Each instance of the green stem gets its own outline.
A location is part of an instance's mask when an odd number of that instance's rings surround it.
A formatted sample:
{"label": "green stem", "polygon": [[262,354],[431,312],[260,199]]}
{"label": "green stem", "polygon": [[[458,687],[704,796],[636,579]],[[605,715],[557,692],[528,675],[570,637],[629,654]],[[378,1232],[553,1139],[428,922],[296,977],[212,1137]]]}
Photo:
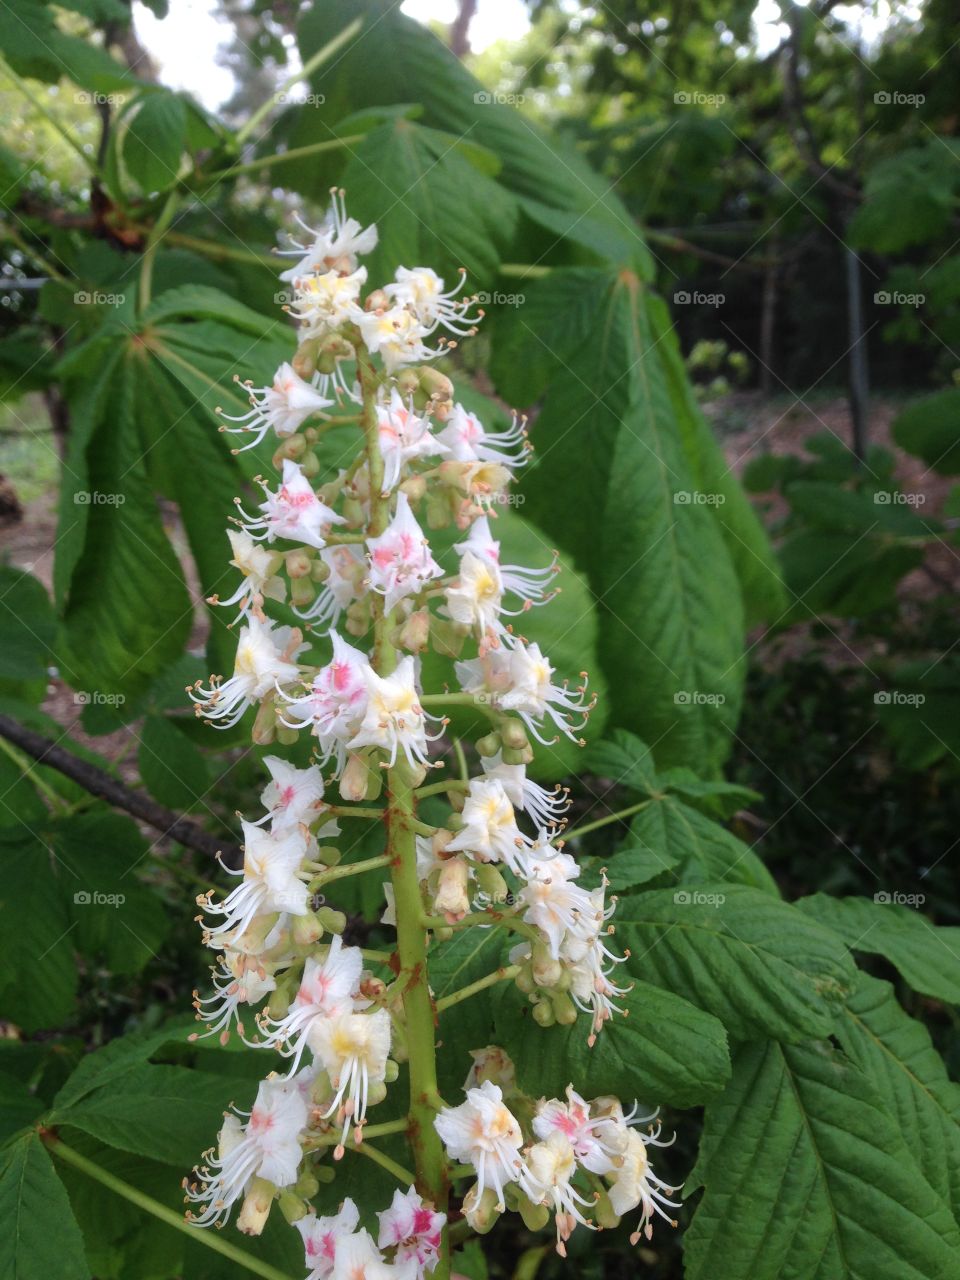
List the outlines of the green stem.
{"label": "green stem", "polygon": [[469,707],[484,715],[498,726],[506,717],[481,695],[460,692],[458,693],[446,693],[426,694],[420,697],[421,704],[428,707],[460,706]]}
{"label": "green stem", "polygon": [[[392,1135],[406,1131],[408,1124],[407,1118],[363,1126],[363,1139]],[[326,1147],[339,1145],[341,1138],[340,1130],[309,1140],[305,1144],[306,1149],[313,1151]]]}
{"label": "green stem", "polygon": [[169,232],[167,238],[170,243],[194,250],[216,260],[237,261],[265,267],[276,272],[276,258],[267,254],[259,254],[253,251],[222,245],[180,232]]}
{"label": "green stem", "polygon": [[[387,771],[387,847],[392,857],[391,876],[393,885],[397,927],[398,984],[401,990],[408,1048],[409,1094],[408,1133],[415,1164],[415,1183],[421,1194],[441,1212],[446,1212],[449,1189],[445,1153],[433,1122],[442,1101],[439,1093],[436,1070],[435,1013],[428,983],[427,960],[428,935],[422,919],[423,906],[416,857],[416,799],[410,767],[402,760]],[[357,341],[357,371],[363,395],[363,416],[370,498],[369,537],[379,536],[389,521],[389,496],[383,495],[384,463],[380,447],[376,403],[378,377],[367,350]],[[393,620],[384,614],[382,597],[375,595],[372,602],[374,625],[374,668],[382,675],[389,675],[397,665],[397,651],[392,642]],[[434,1280],[449,1280],[449,1244],[444,1230],[440,1257],[433,1273]]]}
{"label": "green stem", "polygon": [[466,790],[469,785],[468,781],[456,779],[449,779],[421,787],[416,790],[416,798],[419,799],[453,790]]}
{"label": "green stem", "polygon": [[253,172],[279,164],[301,159],[341,147],[346,147],[363,140],[365,135],[351,135],[327,140],[263,157],[259,157],[247,162],[232,166],[211,176],[211,179],[218,183],[226,179]]}
{"label": "green stem", "polygon": [[20,770],[24,777],[28,780],[43,794],[47,797],[55,811],[60,814],[65,814],[67,807],[65,800],[46,779],[42,778],[36,770],[34,762],[5,739],[0,736],[0,751],[7,755]]}
{"label": "green stem", "polygon": [[414,1173],[393,1160],[378,1149],[364,1141],[359,1145],[350,1144],[347,1149],[366,1156],[392,1174],[406,1187],[412,1186],[416,1180]]}
{"label": "green stem", "polygon": [[501,927],[521,934],[535,940],[543,936],[536,927],[516,917],[492,911],[486,912],[477,912],[466,915],[452,924],[443,917],[425,915],[420,918],[425,928],[435,930],[451,929],[456,931],[482,924],[491,927]]}
{"label": "green stem", "polygon": [[389,855],[379,855],[374,857],[357,862],[337,865],[318,874],[310,882],[310,890],[315,890],[335,881],[390,865],[391,859]]}
{"label": "green stem", "polygon": [[163,207],[149,234],[142,259],[139,283],[139,307],[142,314],[151,302],[153,269],[158,246],[174,217],[180,202],[180,193],[174,189],[169,194]]}
{"label": "green stem", "polygon": [[239,129],[235,136],[237,144],[241,144],[250,136],[257,126],[273,109],[277,105],[277,101],[299,82],[306,79],[362,29],[363,23],[362,17],[357,17],[345,27],[325,45],[306,61],[300,70],[291,75],[271,97],[262,103]]}
{"label": "green stem", "polygon": [[456,756],[461,780],[464,785],[469,785],[469,771],[463,746],[460,738],[456,737],[452,740]]}
{"label": "green stem", "polygon": [[322,812],[324,817],[328,815],[338,818],[347,818],[351,817],[382,821],[385,815],[385,810],[381,808],[354,806],[324,805]]}
{"label": "green stem", "polygon": [[439,1013],[500,982],[513,979],[520,973],[522,966],[517,964],[502,967],[471,983],[445,997],[436,1000],[436,1009]]}
{"label": "green stem", "polygon": [[33,261],[44,269],[51,278],[59,282],[66,282],[67,278],[47,257],[33,246],[19,233],[18,229],[8,222],[3,222],[0,226],[2,226],[4,235],[15,244]]}
{"label": "green stem", "polygon": [[254,1274],[269,1280],[292,1280],[288,1275],[227,1241],[219,1233],[190,1225],[181,1214],[126,1183],[68,1146],[49,1131],[41,1131],[40,1137],[52,1154],[169,1226],[188,1235],[195,1241],[213,1250]]}
{"label": "green stem", "polygon": [[567,840],[579,837],[614,822],[622,820],[639,812],[653,801],[652,797],[626,808],[586,824],[564,832],[564,839]]}

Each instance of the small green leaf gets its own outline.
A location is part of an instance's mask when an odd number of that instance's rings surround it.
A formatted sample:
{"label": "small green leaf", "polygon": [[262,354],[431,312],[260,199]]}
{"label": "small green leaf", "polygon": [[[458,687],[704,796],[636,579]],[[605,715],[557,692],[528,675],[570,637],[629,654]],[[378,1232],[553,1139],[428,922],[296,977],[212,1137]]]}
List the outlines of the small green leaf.
{"label": "small green leaf", "polygon": [[60,1280],[89,1280],[90,1273],[87,1265],[82,1237],[73,1215],[65,1189],[57,1176],[49,1155],[35,1133],[30,1133],[10,1146],[0,1158],[0,1219],[5,1224],[0,1239],[0,1274],[7,1280],[48,1280],[55,1275]]}

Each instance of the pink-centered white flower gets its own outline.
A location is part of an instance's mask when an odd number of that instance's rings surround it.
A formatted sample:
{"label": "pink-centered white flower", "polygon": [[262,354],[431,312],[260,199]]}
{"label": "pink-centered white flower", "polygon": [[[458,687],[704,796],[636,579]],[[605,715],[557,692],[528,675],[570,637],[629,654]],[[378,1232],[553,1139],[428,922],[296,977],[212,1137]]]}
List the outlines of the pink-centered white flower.
{"label": "pink-centered white flower", "polygon": [[294,1225],[301,1235],[304,1245],[305,1263],[309,1270],[306,1280],[326,1280],[333,1273],[337,1244],[354,1233],[359,1225],[359,1212],[353,1200],[346,1197],[337,1214],[319,1217],[312,1212],[297,1220]]}
{"label": "pink-centered white flower", "polygon": [[223,415],[228,421],[241,424],[233,428],[222,426],[220,430],[233,434],[253,434],[253,439],[236,452],[242,452],[259,444],[271,429],[282,439],[298,431],[307,418],[332,406],[335,402],[328,399],[314,386],[299,376],[289,363],[282,363],[277,370],[271,385],[258,388],[248,387],[251,406],[249,413],[239,416]]}
{"label": "pink-centered white flower", "polygon": [[318,497],[299,464],[288,458],[283,461],[283,482],[274,494],[264,485],[266,499],[258,508],[262,516],[249,516],[238,503],[238,507],[244,528],[254,540],[271,543],[278,538],[305,544],[320,549],[324,548],[331,525],[344,523],[344,517],[335,512]]}
{"label": "pink-centered white flower", "polygon": [[347,744],[348,749],[367,747],[379,748],[387,754],[390,767],[394,766],[400,753],[411,765],[428,763],[428,744],[442,732],[442,725],[434,735],[427,734],[427,717],[421,705],[416,684],[414,658],[407,654],[389,676],[380,676],[369,665],[364,669],[367,697],[364,716],[355,735]]}
{"label": "pink-centered white flower", "polygon": [[217,1033],[221,1044],[227,1044],[234,1019],[242,1036],[243,1032],[240,1011],[242,1005],[254,1006],[277,987],[272,966],[267,967],[258,955],[252,954],[240,948],[226,947],[219,958],[219,963],[212,968],[213,992],[210,996],[202,998],[194,991],[194,1006],[198,1019],[208,1024],[206,1030],[200,1034],[200,1039]]}
{"label": "pink-centered white flower", "polygon": [[417,1264],[417,1275],[421,1277],[434,1269],[438,1260],[442,1230],[446,1221],[445,1215],[423,1201],[414,1188],[410,1187],[406,1193],[396,1190],[389,1208],[378,1213],[379,1227],[378,1244],[381,1249],[395,1248],[394,1259],[398,1264],[413,1261]]}
{"label": "pink-centered white flower", "polygon": [[438,439],[449,451],[451,459],[460,462],[492,462],[511,468],[524,465],[528,457],[527,434],[523,420],[518,423],[515,415],[509,428],[500,432],[487,432],[478,417],[457,403],[451,412],[442,431],[438,433]]}
{"label": "pink-centered white flower", "polygon": [[523,1171],[523,1161],[519,1151],[524,1141],[519,1124],[503,1100],[502,1089],[486,1079],[480,1086],[467,1090],[465,1102],[454,1108],[444,1107],[434,1121],[435,1127],[451,1159],[472,1165],[477,1173],[477,1202],[488,1187],[496,1193],[500,1210],[504,1208],[503,1197],[504,1186],[519,1179]]}
{"label": "pink-centered white flower", "polygon": [[281,835],[274,835],[245,820],[242,824],[244,839],[244,861],[242,870],[231,873],[242,877],[240,884],[229,893],[222,903],[214,903],[209,893],[197,900],[207,913],[224,917],[222,923],[207,931],[206,942],[213,947],[225,945],[231,933],[243,934],[258,917],[271,913],[285,912],[292,915],[306,915],[308,908],[308,892],[302,867],[312,842],[303,827],[296,827]]}
{"label": "pink-centered white flower", "polygon": [[240,604],[238,618],[250,612],[251,607],[257,607],[257,599],[268,598],[283,601],[285,594],[285,587],[282,579],[276,575],[283,560],[280,554],[266,549],[244,529],[226,530],[233,554],[229,563],[243,574],[243,579],[239,587],[229,598],[222,600],[217,596],[208,601],[225,607]]}
{"label": "pink-centered white flower", "polygon": [[554,1099],[540,1101],[533,1122],[533,1129],[537,1137],[545,1140],[555,1133],[561,1133],[571,1144],[578,1163],[586,1170],[599,1175],[608,1174],[615,1170],[626,1146],[629,1124],[634,1122],[632,1112],[629,1119],[625,1117],[618,1101],[613,1098],[597,1100],[594,1104],[588,1103],[570,1084],[566,1090],[566,1101]]}
{"label": "pink-centered white flower", "polygon": [[659,1216],[676,1228],[677,1222],[664,1210],[680,1208],[678,1204],[667,1197],[677,1193],[682,1188],[669,1185],[655,1174],[650,1164],[647,1150],[648,1146],[666,1146],[670,1143],[658,1141],[661,1128],[659,1124],[646,1135],[635,1128],[629,1129],[624,1151],[620,1154],[616,1171],[608,1175],[610,1201],[614,1212],[622,1217],[636,1208],[641,1207],[641,1216],[638,1228],[630,1237],[632,1245],[638,1243],[642,1234],[649,1240],[653,1234],[653,1216]]}
{"label": "pink-centered white flower", "polygon": [[375,223],[363,229],[361,222],[347,216],[343,191],[333,191],[331,205],[319,229],[312,229],[296,214],[296,220],[312,239],[309,243],[301,243],[290,237],[290,247],[277,251],[280,256],[294,257],[298,261],[280,275],[280,279],[288,282],[331,271],[349,274],[356,271],[358,255],[369,253],[377,246],[378,232]]}
{"label": "pink-centered white flower", "polygon": [[257,1024],[264,1038],[257,1043],[262,1046],[276,1049],[293,1059],[289,1074],[293,1075],[298,1070],[302,1055],[317,1024],[363,1008],[369,1003],[359,995],[363,964],[360,948],[344,947],[340,935],[335,935],[322,962],[312,956],[306,959],[299,989],[286,1015],[280,1019],[260,1018]]}
{"label": "pink-centered white flower", "polygon": [[391,611],[400,600],[418,593],[426,583],[442,575],[443,571],[431,555],[429,544],[410,508],[406,494],[401,491],[397,496],[395,513],[389,525],[381,535],[367,539],[370,566],[369,575],[370,589],[384,596],[386,612]]}
{"label": "pink-centered white flower", "polygon": [[302,1156],[300,1138],[307,1122],[307,1106],[300,1093],[281,1080],[267,1079],[260,1084],[255,1102],[245,1126],[235,1115],[227,1115],[220,1134],[218,1154],[206,1153],[205,1164],[196,1169],[197,1181],[184,1184],[187,1201],[204,1207],[199,1213],[188,1212],[188,1219],[196,1226],[218,1225],[228,1220],[232,1206],[246,1191],[254,1177],[260,1177],[280,1188],[292,1185],[297,1179]]}
{"label": "pink-centered white flower", "polygon": [[395,1264],[385,1261],[369,1233],[362,1229],[341,1239],[337,1246],[331,1280],[416,1280],[417,1268],[414,1262]]}
{"label": "pink-centered white flower", "polygon": [[546,593],[546,586],[559,570],[558,556],[554,551],[550,565],[536,569],[501,563],[501,542],[492,536],[488,516],[479,516],[471,525],[467,538],[455,545],[455,549],[461,557],[472,555],[495,567],[504,593],[515,595],[521,602],[517,609],[505,610],[510,616],[516,616],[524,612],[532,606],[542,604],[553,598],[556,592]]}
{"label": "pink-centered white flower", "polygon": [[187,691],[196,708],[196,713],[220,728],[229,728],[236,724],[249,707],[280,686],[291,684],[300,677],[300,668],[294,660],[306,646],[300,642],[300,633],[289,627],[280,627],[269,621],[250,616],[239,635],[233,675],[226,682],[215,676],[207,689],[199,682]]}
{"label": "pink-centered white flower", "polygon": [[[524,722],[528,730],[538,741],[547,745],[557,739],[544,739],[542,732],[544,721],[549,719],[563,734],[575,740],[594,704],[586,698],[586,675],[581,673],[585,683],[571,693],[566,682],[560,685],[552,683],[554,669],[537,644],[518,640],[511,649],[491,650],[476,659],[457,662],[455,668],[461,687],[466,693],[490,695],[500,710],[516,712]],[[571,725],[568,718],[571,713],[581,717],[578,723]]]}
{"label": "pink-centered white flower", "polygon": [[317,739],[322,762],[335,755],[341,768],[346,756],[346,745],[362,724],[367,705],[368,695],[365,673],[368,667],[366,656],[341,638],[337,632],[331,632],[333,655],[331,661],[316,674],[309,690],[304,694],[286,699],[287,704],[280,718],[282,723],[297,728],[309,725]]}
{"label": "pink-centered white flower", "polygon": [[340,1145],[344,1145],[352,1127],[364,1124],[371,1085],[383,1084],[391,1045],[391,1020],[388,1010],[381,1008],[371,1012],[345,1013],[315,1021],[309,1031],[309,1043],[317,1061],[329,1076],[335,1095],[324,1115],[330,1117],[336,1113],[343,1122]]}
{"label": "pink-centered white flower", "polygon": [[465,851],[481,862],[503,862],[512,870],[519,873],[523,870],[522,853],[531,841],[517,827],[514,809],[501,783],[495,778],[474,779],[470,781],[462,812],[462,826],[447,847],[449,851]]}
{"label": "pink-centered white flower", "polygon": [[388,493],[394,489],[400,481],[404,467],[408,462],[446,453],[446,449],[431,433],[429,415],[416,413],[411,402],[406,404],[394,386],[387,400],[381,400],[377,407],[378,437],[384,464],[383,492]]}
{"label": "pink-centered white flower", "polygon": [[271,833],[275,835],[282,835],[302,824],[310,826],[321,812],[324,793],[324,783],[319,769],[315,764],[303,769],[297,768],[282,758],[273,755],[264,757],[263,762],[272,778],[261,794],[261,802],[267,810]]}
{"label": "pink-centered white flower", "polygon": [[570,1141],[562,1132],[554,1131],[544,1140],[534,1144],[525,1152],[525,1166],[520,1182],[524,1192],[532,1202],[549,1205],[554,1212],[557,1232],[557,1253],[566,1257],[565,1243],[578,1223],[594,1230],[594,1225],[581,1211],[593,1203],[593,1199],[582,1195],[572,1184],[571,1179],[577,1171],[576,1154]]}

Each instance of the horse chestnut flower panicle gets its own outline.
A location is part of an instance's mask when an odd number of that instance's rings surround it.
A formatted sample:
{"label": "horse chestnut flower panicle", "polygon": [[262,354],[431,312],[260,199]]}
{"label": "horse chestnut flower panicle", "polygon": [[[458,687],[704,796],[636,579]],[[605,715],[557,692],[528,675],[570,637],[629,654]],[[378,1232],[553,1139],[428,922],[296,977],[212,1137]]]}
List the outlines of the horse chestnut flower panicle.
{"label": "horse chestnut flower panicle", "polygon": [[[630,994],[610,976],[627,959],[614,947],[605,879],[590,885],[562,840],[568,797],[527,777],[535,743],[578,736],[592,707],[584,674],[573,689],[516,621],[551,599],[559,558],[534,568],[509,563],[497,509],[512,474],[529,456],[525,421],[491,430],[458,399],[449,378],[427,363],[454,344],[442,334],[470,335],[482,315],[460,280],[450,289],[431,267],[399,267],[393,279],[369,290],[361,257],[377,246],[378,230],[349,217],[340,191],[323,222],[286,250],[300,345],[263,386],[248,383],[250,410],[230,418],[250,449],[271,435],[279,440],[277,482],[259,479],[265,498],[251,514],[238,503],[228,551],[241,580],[222,603],[240,608],[234,673],[188,689],[198,715],[215,728],[231,728],[255,706],[254,741],[268,746],[262,817],[243,822],[244,857],[231,892],[200,896],[205,942],[216,953],[212,995],[194,998],[198,1018],[224,1042],[237,1029],[245,1045],[274,1055],[249,1112],[226,1115],[217,1146],[186,1184],[191,1223],[220,1226],[240,1201],[239,1229],[259,1233],[275,1204],[302,1235],[308,1279],[450,1276],[447,1211],[454,1162],[475,1173],[457,1206],[472,1229],[485,1232],[509,1207],[537,1230],[553,1216],[560,1253],[572,1233],[640,1211],[638,1237],[675,1206],[673,1189],[650,1166],[650,1149],[662,1145],[659,1126],[610,1097],[586,1101],[571,1084],[562,1100],[524,1096],[507,1045],[461,1046],[471,1065],[462,1102],[449,1104],[438,1088],[436,1017],[496,983],[513,982],[534,1007],[528,1028],[581,1022],[591,1045]],[[437,999],[430,990],[430,962],[454,931],[475,927],[519,934],[517,945],[489,974]],[[378,876],[381,926],[397,933],[387,950],[368,950],[343,940],[347,919],[326,898],[339,879],[363,874]],[[459,742],[462,777],[427,783],[427,773],[448,768],[445,709],[468,704],[486,719],[473,778]],[[367,1155],[401,1182],[387,1208],[337,1195],[339,1162]],[[357,430],[355,457],[330,475],[317,444],[330,426]],[[459,689],[423,687],[430,650],[456,661]],[[355,855],[357,822],[373,822],[383,834],[378,852]],[[425,795],[450,808],[433,826],[417,812]],[[305,627],[292,629],[268,614],[288,600]],[[406,1101],[379,1121],[377,1107],[402,1088]],[[424,528],[459,531],[433,548]]]}

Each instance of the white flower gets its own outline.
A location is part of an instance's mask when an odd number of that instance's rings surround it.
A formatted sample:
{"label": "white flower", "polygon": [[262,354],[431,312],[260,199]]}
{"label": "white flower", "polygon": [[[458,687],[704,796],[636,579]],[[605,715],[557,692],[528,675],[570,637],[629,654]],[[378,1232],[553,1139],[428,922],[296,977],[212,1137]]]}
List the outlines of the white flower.
{"label": "white flower", "polygon": [[593,919],[594,903],[590,893],[574,883],[581,869],[572,857],[546,847],[552,856],[542,857],[542,844],[534,847],[524,859],[523,870],[528,880],[518,896],[525,909],[523,919],[539,928],[546,938],[552,956],[559,960],[562,941],[570,935],[587,937],[595,928]]}
{"label": "white flower", "polygon": [[450,618],[455,622],[473,629],[480,638],[483,648],[497,643],[499,637],[505,633],[505,627],[500,618],[504,588],[498,565],[468,550],[461,556],[458,575],[446,588],[446,609]]}
{"label": "white flower", "polygon": [[194,991],[194,1007],[198,1018],[209,1025],[200,1038],[219,1032],[220,1043],[225,1045],[229,1039],[231,1025],[236,1017],[239,1032],[243,1035],[243,1026],[239,1019],[239,1006],[256,1004],[276,988],[275,978],[258,956],[243,949],[227,946],[219,958],[219,963],[211,971],[213,979],[213,994],[203,999]]}
{"label": "white flower", "polygon": [[475,331],[473,327],[483,315],[482,311],[472,318],[467,314],[476,299],[468,298],[459,301],[455,299],[465,283],[466,271],[461,269],[458,283],[453,289],[444,292],[444,280],[431,269],[422,267],[410,269],[399,267],[395,274],[395,282],[385,286],[384,291],[393,301],[412,310],[428,333],[440,325],[457,334],[470,335]]}
{"label": "white flower", "polygon": [[428,742],[433,739],[426,733],[426,716],[420,704],[415,679],[414,658],[409,654],[400,661],[392,674],[384,677],[379,675],[368,665],[364,671],[367,699],[364,717],[355,735],[346,745],[350,750],[368,746],[380,748],[388,754],[390,767],[394,766],[400,752],[411,765],[428,763]]}
{"label": "white flower", "polygon": [[211,1152],[206,1154],[206,1165],[197,1168],[198,1181],[192,1185],[184,1184],[188,1201],[205,1206],[198,1216],[188,1212],[188,1218],[199,1227],[227,1221],[232,1206],[245,1191],[254,1177],[260,1177],[278,1187],[289,1186],[297,1180],[301,1158],[300,1136],[307,1123],[307,1106],[298,1090],[290,1088],[285,1082],[269,1078],[261,1083],[247,1124],[242,1126],[236,1116],[228,1115],[220,1134],[220,1149],[216,1158]]}
{"label": "white flower", "polygon": [[367,592],[364,582],[367,572],[367,559],[361,546],[354,544],[347,544],[327,547],[319,552],[318,558],[327,566],[329,573],[313,603],[305,611],[295,610],[300,617],[331,629],[336,627],[344,610],[355,600],[362,599]]}
{"label": "white flower", "polygon": [[341,1238],[337,1244],[333,1269],[330,1275],[332,1280],[415,1280],[417,1273],[416,1264],[393,1265],[384,1261],[382,1255],[367,1231],[361,1230]]}
{"label": "white flower", "polygon": [[412,402],[407,406],[395,387],[391,390],[389,402],[381,401],[377,407],[378,433],[380,449],[384,462],[384,493],[392,491],[400,481],[403,465],[413,460],[446,453],[446,449],[431,433],[429,415],[418,415],[413,408]]}
{"label": "white flower", "polygon": [[280,685],[289,684],[300,677],[300,669],[293,660],[306,646],[298,641],[300,633],[288,627],[276,627],[272,622],[251,616],[239,636],[233,676],[223,683],[219,677],[213,677],[209,688],[204,689],[199,682],[187,691],[196,708],[197,715],[217,724],[221,728],[230,728],[238,722],[246,710]]}
{"label": "white flower", "polygon": [[412,1260],[416,1262],[418,1276],[433,1270],[438,1260],[442,1229],[446,1221],[445,1215],[424,1202],[414,1188],[410,1187],[406,1194],[396,1189],[389,1209],[377,1213],[380,1225],[378,1243],[381,1249],[395,1247],[395,1261],[400,1263]]}
{"label": "white flower", "polygon": [[535,1203],[545,1203],[551,1206],[555,1214],[557,1234],[557,1253],[566,1257],[565,1243],[577,1223],[593,1228],[593,1224],[583,1216],[581,1206],[589,1206],[593,1201],[581,1195],[571,1184],[571,1178],[578,1168],[573,1145],[563,1133],[554,1130],[546,1139],[531,1146],[526,1153],[526,1164],[520,1180],[523,1191]]}
{"label": "white flower", "polygon": [[663,1208],[679,1208],[678,1204],[668,1199],[668,1195],[678,1192],[681,1188],[668,1185],[655,1174],[650,1165],[646,1149],[648,1145],[663,1146],[670,1144],[659,1142],[660,1125],[646,1135],[633,1128],[628,1131],[625,1149],[620,1156],[616,1171],[607,1177],[610,1182],[609,1197],[614,1212],[621,1217],[640,1205],[642,1211],[638,1230],[630,1236],[631,1244],[637,1244],[642,1234],[649,1240],[652,1236],[652,1221],[654,1214],[658,1215],[675,1227],[677,1223]]}
{"label": "white flower", "polygon": [[448,448],[452,460],[463,462],[495,462],[507,467],[522,466],[527,460],[527,435],[523,420],[518,424],[516,416],[507,430],[497,433],[487,432],[476,415],[466,410],[461,404],[457,403],[451,412],[442,431],[438,433],[438,440]]}
{"label": "white flower", "polygon": [[429,544],[411,510],[406,494],[401,491],[397,496],[396,513],[385,531],[377,537],[367,539],[370,562],[369,587],[385,597],[385,607],[388,613],[402,599],[418,592],[426,583],[442,574],[442,570],[431,555]]}
{"label": "white flower", "polygon": [[[505,711],[516,711],[537,741],[547,745],[556,739],[545,739],[541,734],[544,719],[548,719],[568,737],[577,740],[576,734],[583,726],[593,704],[586,699],[585,683],[571,695],[566,684],[558,685],[552,683],[553,668],[537,644],[518,640],[510,650],[492,650],[477,659],[455,663],[455,669],[462,688],[465,692],[493,695],[497,707]],[[572,727],[568,722],[566,713],[578,713],[583,719]]]}
{"label": "white flower", "polygon": [[258,1025],[265,1038],[259,1043],[263,1046],[276,1049],[286,1056],[293,1056],[290,1076],[297,1071],[303,1053],[318,1022],[337,1018],[365,1006],[368,1002],[358,997],[363,964],[360,948],[343,946],[341,937],[336,934],[322,962],[311,956],[306,959],[300,987],[286,1015],[279,1019],[259,1018]]}
{"label": "white flower", "polygon": [[526,776],[526,767],[522,764],[513,765],[505,764],[502,759],[502,752],[498,751],[493,757],[480,757],[481,766],[485,775],[500,782],[515,809],[522,809],[541,827],[547,827],[558,822],[569,806],[570,802],[567,792],[558,785],[550,792]]}
{"label": "white flower", "polygon": [[323,778],[318,767],[313,765],[305,769],[298,769],[280,757],[270,755],[263,758],[272,779],[261,793],[261,802],[268,811],[272,835],[284,834],[302,823],[309,827],[321,811],[324,792]]}
{"label": "white flower", "polygon": [[222,415],[229,421],[242,424],[233,428],[223,427],[219,430],[231,433],[255,433],[253,439],[237,453],[258,445],[271,428],[281,438],[294,434],[308,417],[333,405],[334,401],[326,399],[318,389],[300,377],[289,363],[282,363],[275,373],[272,385],[249,389],[251,409],[247,414],[240,416]]}
{"label": "white flower", "polygon": [[206,942],[213,947],[225,945],[225,936],[236,929],[240,935],[249,928],[255,918],[273,912],[286,912],[293,915],[307,914],[308,892],[300,869],[309,849],[309,836],[303,827],[294,828],[282,835],[274,835],[245,820],[242,824],[244,839],[244,863],[242,871],[234,873],[242,876],[242,882],[219,904],[213,902],[209,894],[199,897],[198,902],[207,912],[225,917],[223,923],[208,932]]}
{"label": "white flower", "polygon": [[360,322],[364,315],[359,305],[360,292],[367,278],[366,267],[361,267],[346,276],[334,271],[300,277],[294,281],[295,295],[289,309],[300,323],[300,341],[322,338],[337,331],[346,321]]}
{"label": "white flower", "polygon": [[465,851],[481,862],[503,862],[515,872],[522,871],[521,852],[531,842],[518,828],[513,807],[501,783],[495,779],[471,779],[462,812],[463,826],[446,848],[450,851]]}
{"label": "white flower", "polygon": [[435,1127],[451,1159],[473,1165],[478,1177],[476,1197],[478,1201],[487,1187],[492,1188],[498,1197],[498,1207],[503,1210],[503,1186],[519,1179],[523,1170],[523,1162],[519,1153],[523,1140],[519,1124],[504,1102],[501,1089],[487,1079],[478,1087],[467,1090],[465,1102],[454,1108],[444,1107],[434,1121]]}
{"label": "white flower", "polygon": [[379,1008],[370,1013],[344,1013],[329,1019],[325,1018],[314,1022],[309,1033],[309,1042],[317,1060],[327,1073],[336,1092],[324,1118],[339,1112],[344,1119],[340,1145],[344,1144],[353,1125],[362,1125],[365,1119],[370,1085],[383,1083],[391,1044],[391,1019],[387,1009]]}
{"label": "white flower", "polygon": [[295,214],[297,222],[314,240],[307,246],[291,239],[291,248],[276,251],[282,256],[295,257],[299,260],[280,275],[280,279],[288,282],[298,280],[309,275],[331,271],[351,273],[357,269],[357,255],[369,253],[375,248],[378,240],[377,226],[373,224],[364,229],[358,221],[347,217],[343,192],[333,191],[330,207],[319,230],[312,229]]}
{"label": "white flower", "polygon": [[282,723],[294,728],[309,724],[318,740],[322,762],[335,753],[341,766],[345,757],[345,745],[362,724],[367,704],[367,686],[364,674],[368,666],[366,656],[342,639],[337,632],[332,632],[333,657],[331,661],[317,673],[308,692],[298,697],[285,699],[288,704],[281,718]]}
{"label": "white flower", "polygon": [[404,365],[426,361],[438,354],[437,350],[429,348],[422,341],[431,331],[422,324],[411,310],[401,305],[362,312],[357,320],[363,340],[369,351],[380,354],[387,372],[392,373]]}
{"label": "white flower", "polygon": [[591,1045],[613,1013],[625,1012],[614,1000],[629,994],[630,987],[617,987],[609,978],[613,965],[624,962],[627,956],[619,956],[608,948],[604,940],[603,923],[614,910],[604,906],[605,883],[591,891],[593,929],[567,933],[561,942],[560,957],[571,979],[570,995],[577,1007],[592,1014],[592,1029],[588,1040]]}
{"label": "white flower", "polygon": [[344,518],[321,501],[299,465],[287,457],[283,462],[283,482],[275,494],[265,486],[266,501],[258,506],[263,516],[250,516],[238,505],[244,527],[254,540],[272,542],[278,538],[301,543],[321,549],[326,546],[326,537],[332,524],[344,524]]}
{"label": "white flower", "polygon": [[229,563],[241,571],[244,579],[231,597],[221,601],[218,596],[211,597],[208,602],[224,606],[240,603],[240,617],[249,612],[252,605],[256,607],[258,596],[282,601],[286,592],[283,580],[276,575],[281,563],[280,555],[263,547],[244,529],[226,531],[234,555]]}
{"label": "white flower", "polygon": [[[547,1139],[554,1133],[562,1134],[572,1145],[578,1163],[584,1168],[596,1174],[608,1174],[618,1167],[619,1158],[625,1149],[628,1133],[627,1124],[618,1101],[612,1098],[589,1104],[569,1085],[566,1090],[566,1103],[555,1099],[540,1101],[533,1123],[533,1131],[540,1139]],[[607,1104],[597,1113],[591,1113],[600,1104]]]}
{"label": "white flower", "polygon": [[461,557],[470,553],[495,566],[504,592],[517,596],[523,602],[519,608],[508,612],[512,616],[518,616],[534,605],[544,604],[552,599],[556,592],[545,594],[546,585],[559,571],[558,555],[554,552],[550,565],[540,569],[532,569],[521,566],[501,564],[501,543],[491,535],[488,516],[477,517],[471,525],[467,538],[454,547]]}
{"label": "white flower", "polygon": [[326,1280],[333,1271],[336,1250],[339,1243],[353,1233],[359,1225],[359,1212],[352,1199],[346,1197],[336,1215],[318,1217],[312,1212],[301,1218],[293,1224],[300,1233],[304,1243],[305,1262],[310,1271],[306,1280]]}

